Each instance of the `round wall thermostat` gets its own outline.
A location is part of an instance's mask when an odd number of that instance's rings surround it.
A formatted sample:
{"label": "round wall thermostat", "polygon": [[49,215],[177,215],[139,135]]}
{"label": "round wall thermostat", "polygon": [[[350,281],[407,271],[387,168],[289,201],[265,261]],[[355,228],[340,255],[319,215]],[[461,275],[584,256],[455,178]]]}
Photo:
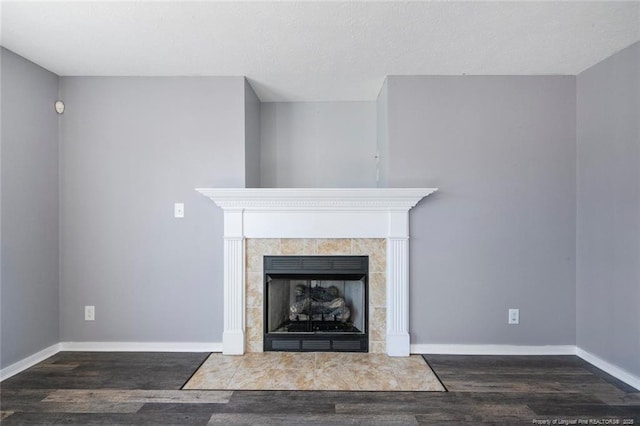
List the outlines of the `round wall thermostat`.
{"label": "round wall thermostat", "polygon": [[65,104],[60,100],[59,100],[55,102],[55,109],[58,114],[63,114],[65,109]]}

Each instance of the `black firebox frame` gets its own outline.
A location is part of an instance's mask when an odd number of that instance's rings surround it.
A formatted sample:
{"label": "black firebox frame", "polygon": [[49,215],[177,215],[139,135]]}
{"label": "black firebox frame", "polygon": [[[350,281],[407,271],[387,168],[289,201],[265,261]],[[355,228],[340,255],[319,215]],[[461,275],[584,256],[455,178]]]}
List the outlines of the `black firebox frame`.
{"label": "black firebox frame", "polygon": [[[264,351],[315,352],[368,352],[369,341],[368,308],[369,279],[368,256],[264,256],[264,296],[263,319]],[[362,333],[304,332],[278,333],[267,333],[269,279],[298,278],[324,280],[360,280],[364,276],[364,329]]]}

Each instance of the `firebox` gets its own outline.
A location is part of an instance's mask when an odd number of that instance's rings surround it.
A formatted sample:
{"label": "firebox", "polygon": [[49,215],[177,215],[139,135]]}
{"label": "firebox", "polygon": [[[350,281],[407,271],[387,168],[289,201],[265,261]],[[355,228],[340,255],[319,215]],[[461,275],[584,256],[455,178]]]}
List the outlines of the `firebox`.
{"label": "firebox", "polygon": [[368,352],[368,256],[264,256],[264,351],[300,351]]}

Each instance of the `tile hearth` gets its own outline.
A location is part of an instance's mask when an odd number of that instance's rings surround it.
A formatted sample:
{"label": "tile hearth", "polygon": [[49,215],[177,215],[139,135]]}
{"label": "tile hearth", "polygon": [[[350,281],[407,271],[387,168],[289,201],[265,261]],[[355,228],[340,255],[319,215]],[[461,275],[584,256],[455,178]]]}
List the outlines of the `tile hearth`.
{"label": "tile hearth", "polygon": [[182,389],[189,390],[307,390],[362,391],[446,391],[423,358],[417,354],[407,357],[390,357],[385,354],[308,352],[267,352],[265,353],[250,353],[240,356],[226,356],[219,353],[212,353]]}

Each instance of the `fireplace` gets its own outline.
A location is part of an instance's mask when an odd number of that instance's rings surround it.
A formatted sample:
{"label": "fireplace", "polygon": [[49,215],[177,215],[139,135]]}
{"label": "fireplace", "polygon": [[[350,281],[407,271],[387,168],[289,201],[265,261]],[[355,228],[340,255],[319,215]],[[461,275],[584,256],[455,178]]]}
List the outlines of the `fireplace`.
{"label": "fireplace", "polygon": [[[386,267],[383,272],[386,295],[385,308],[373,308],[368,328],[383,335],[382,349],[390,356],[408,356],[410,352],[409,317],[409,210],[424,197],[434,192],[437,188],[199,188],[199,192],[213,200],[224,212],[224,301],[222,347],[223,354],[236,355],[245,353],[247,343],[263,339],[263,313],[255,314],[261,308],[248,306],[245,296],[247,284],[251,287],[252,273],[261,272],[258,277],[259,289],[262,271],[251,270],[251,261],[246,266],[245,241],[276,241],[313,239],[317,241],[375,239],[386,239]],[[251,301],[256,299],[250,294]]]}
{"label": "fireplace", "polygon": [[368,352],[368,256],[264,256],[264,351],[320,351],[343,352]]}

